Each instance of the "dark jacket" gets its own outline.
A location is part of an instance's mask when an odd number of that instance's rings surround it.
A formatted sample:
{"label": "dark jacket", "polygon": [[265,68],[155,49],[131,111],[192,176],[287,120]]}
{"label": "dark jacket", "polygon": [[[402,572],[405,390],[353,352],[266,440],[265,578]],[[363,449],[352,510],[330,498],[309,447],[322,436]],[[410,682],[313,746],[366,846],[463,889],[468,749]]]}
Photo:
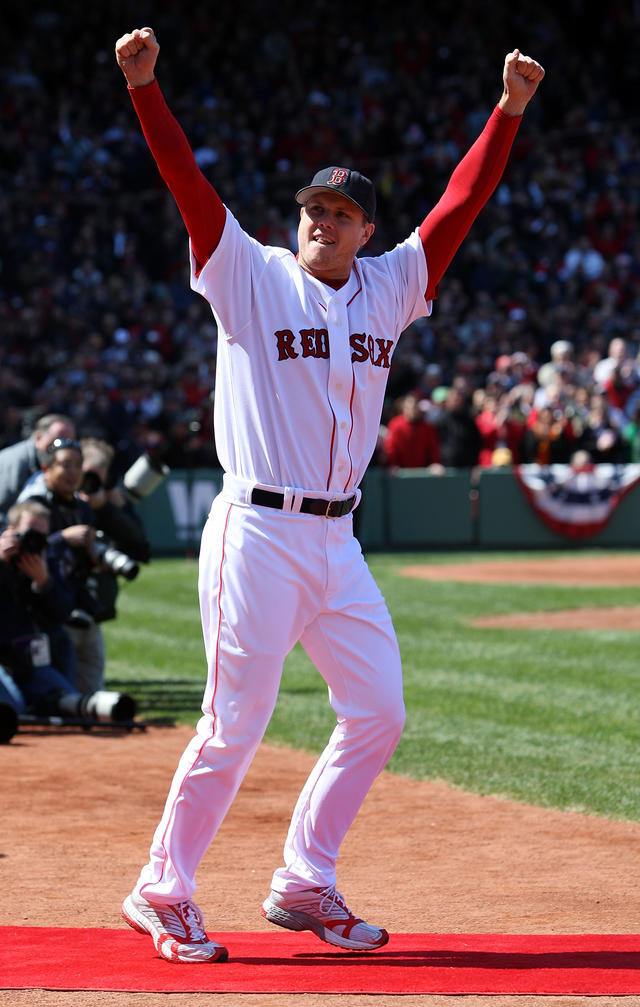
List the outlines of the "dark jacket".
{"label": "dark jacket", "polygon": [[460,410],[450,410],[445,407],[435,421],[440,448],[440,461],[446,468],[472,468],[478,464],[482,440],[481,436],[471,412],[466,407]]}
{"label": "dark jacket", "polygon": [[40,481],[35,482],[20,495],[20,500],[29,499],[38,500],[47,506],[51,513],[49,543],[50,551],[57,557],[61,572],[74,596],[74,608],[84,609],[99,623],[116,617],[115,606],[119,587],[117,575],[94,564],[86,548],[69,546],[61,533],[63,529],[75,525],[89,525],[102,532],[110,544],[133,559],[145,562],[149,561],[149,546],[141,523],[125,509],[108,502],[102,508],[95,510],[77,494],[69,500],[50,490]]}
{"label": "dark jacket", "polygon": [[72,594],[57,568],[55,557],[47,557],[50,577],[44,588],[39,591],[34,589],[29,578],[22,573],[13,562],[0,562],[0,597],[2,601],[0,608],[0,663],[6,666],[8,671],[18,679],[21,673],[28,674],[31,669],[28,646],[28,639],[39,633],[53,634],[59,631],[71,612],[74,601]]}

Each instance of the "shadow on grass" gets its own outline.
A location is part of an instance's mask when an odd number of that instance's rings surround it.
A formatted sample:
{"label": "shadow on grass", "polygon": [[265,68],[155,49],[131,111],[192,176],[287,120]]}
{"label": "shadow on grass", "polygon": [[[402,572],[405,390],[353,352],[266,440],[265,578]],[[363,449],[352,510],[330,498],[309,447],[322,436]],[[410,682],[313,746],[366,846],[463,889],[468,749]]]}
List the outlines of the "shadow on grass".
{"label": "shadow on grass", "polygon": [[164,722],[178,720],[194,721],[199,717],[204,687],[204,683],[193,683],[182,680],[147,680],[133,681],[129,679],[110,679],[108,683],[109,689],[129,693],[136,701],[139,718],[153,721],[160,720]]}

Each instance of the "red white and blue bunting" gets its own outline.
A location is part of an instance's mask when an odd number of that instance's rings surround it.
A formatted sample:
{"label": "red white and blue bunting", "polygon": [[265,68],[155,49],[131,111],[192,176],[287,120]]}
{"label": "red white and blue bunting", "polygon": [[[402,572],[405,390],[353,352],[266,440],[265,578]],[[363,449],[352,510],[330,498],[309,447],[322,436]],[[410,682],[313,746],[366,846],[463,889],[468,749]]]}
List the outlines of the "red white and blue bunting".
{"label": "red white and blue bunting", "polygon": [[572,539],[585,538],[600,532],[607,524],[620,501],[640,480],[640,464],[600,464],[578,469],[568,464],[560,464],[545,466],[531,464],[514,467],[514,473],[528,501],[541,520],[556,533]]}

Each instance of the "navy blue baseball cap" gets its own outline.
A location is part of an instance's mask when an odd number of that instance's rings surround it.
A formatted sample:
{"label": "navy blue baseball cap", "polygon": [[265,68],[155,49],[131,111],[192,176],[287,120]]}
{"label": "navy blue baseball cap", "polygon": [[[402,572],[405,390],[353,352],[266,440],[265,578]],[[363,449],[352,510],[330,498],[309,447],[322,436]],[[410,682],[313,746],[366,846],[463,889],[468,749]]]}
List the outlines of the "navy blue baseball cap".
{"label": "navy blue baseball cap", "polygon": [[376,196],[374,187],[371,180],[357,171],[341,167],[333,166],[322,169],[315,174],[310,184],[297,192],[295,198],[299,204],[304,205],[313,194],[321,190],[328,190],[337,192],[346,197],[363,211],[369,222],[373,222],[376,210]]}

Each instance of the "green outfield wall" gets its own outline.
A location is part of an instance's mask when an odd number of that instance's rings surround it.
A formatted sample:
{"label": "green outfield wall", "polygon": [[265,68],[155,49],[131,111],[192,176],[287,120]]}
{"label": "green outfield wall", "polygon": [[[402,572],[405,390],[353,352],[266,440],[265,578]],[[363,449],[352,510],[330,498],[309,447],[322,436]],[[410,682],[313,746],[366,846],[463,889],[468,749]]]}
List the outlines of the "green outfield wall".
{"label": "green outfield wall", "polygon": [[[474,483],[468,470],[450,471],[441,476],[432,476],[424,470],[403,470],[392,475],[381,469],[370,468],[362,483],[363,498],[355,519],[356,532],[364,548],[371,551],[429,549],[542,549],[588,547],[640,548],[640,484],[634,487],[623,497],[603,530],[585,539],[577,539],[558,534],[545,525],[526,499],[512,472],[506,469],[483,471]],[[210,469],[173,470],[165,481],[148,497],[136,504],[155,556],[195,555],[198,551],[201,532],[212,501],[222,484],[222,472]]]}

